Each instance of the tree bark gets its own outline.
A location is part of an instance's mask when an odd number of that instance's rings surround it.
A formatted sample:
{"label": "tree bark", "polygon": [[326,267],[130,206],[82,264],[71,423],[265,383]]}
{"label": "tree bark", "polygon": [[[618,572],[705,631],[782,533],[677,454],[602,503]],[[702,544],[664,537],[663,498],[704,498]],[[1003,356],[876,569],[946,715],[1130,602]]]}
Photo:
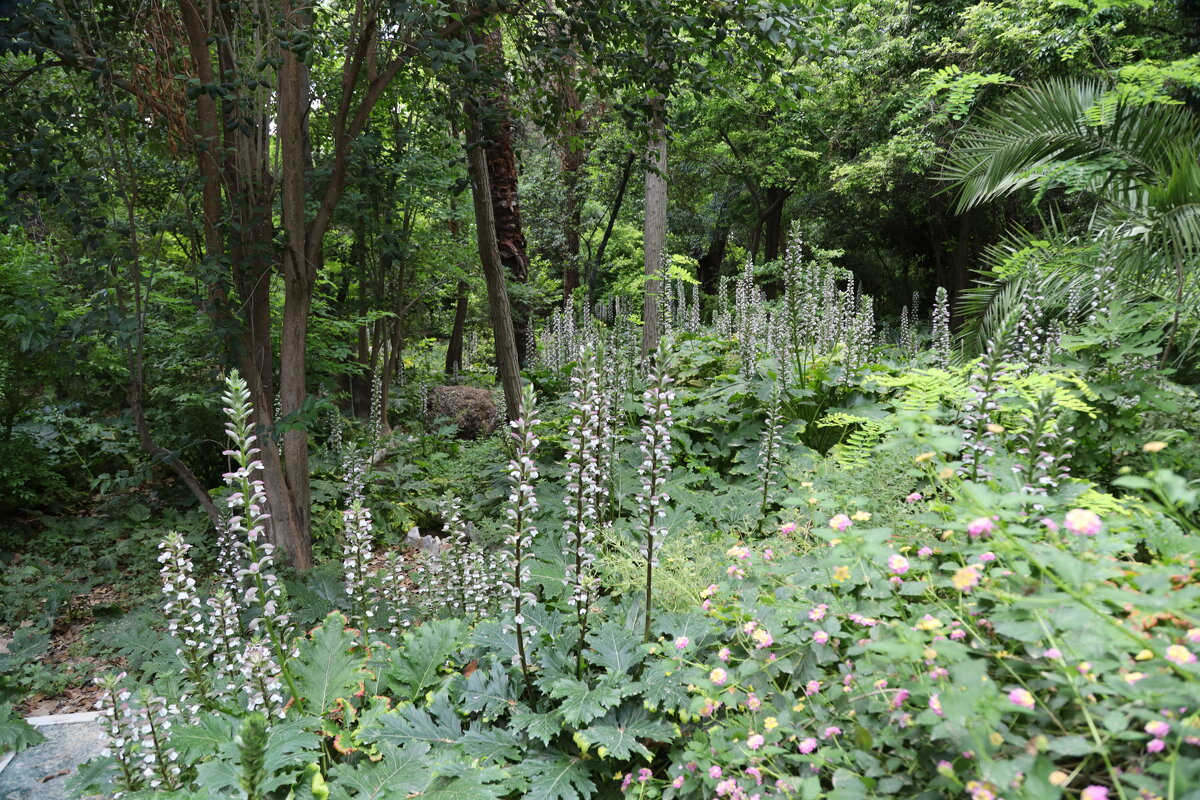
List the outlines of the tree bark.
{"label": "tree bark", "polygon": [[648,150],[650,168],[645,171],[644,262],[646,280],[644,293],[642,355],[644,359],[649,357],[658,347],[660,333],[659,302],[660,281],[654,278],[661,268],[664,255],[667,229],[667,145],[664,117],[660,106],[652,122],[652,136]]}
{"label": "tree bark", "polygon": [[[495,28],[482,38],[482,60],[495,75],[491,96],[484,107],[483,121],[486,138],[486,156],[496,242],[501,261],[509,277],[518,283],[527,284],[529,263],[521,220],[518,190],[519,177],[512,137],[512,122],[508,96],[501,29]],[[528,345],[532,311],[527,301],[517,301],[512,307],[512,321],[520,366],[525,367],[531,355]]]}
{"label": "tree bark", "polygon": [[469,173],[471,178],[478,247],[487,285],[490,315],[494,338],[497,364],[504,392],[508,420],[516,420],[520,414],[520,368],[506,283],[505,269],[498,247],[487,164],[487,153],[483,143],[482,131],[476,114],[469,111],[471,118],[467,147]]}

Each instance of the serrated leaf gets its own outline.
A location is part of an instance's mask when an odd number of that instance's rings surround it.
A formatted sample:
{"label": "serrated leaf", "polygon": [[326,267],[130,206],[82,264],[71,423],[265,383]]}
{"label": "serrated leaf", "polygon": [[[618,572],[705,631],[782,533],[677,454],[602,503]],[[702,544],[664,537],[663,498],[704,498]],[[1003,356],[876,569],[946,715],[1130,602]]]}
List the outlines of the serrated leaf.
{"label": "serrated leaf", "polygon": [[686,682],[681,680],[681,672],[674,662],[666,660],[653,661],[644,672],[640,681],[631,688],[641,692],[644,703],[654,710],[675,711],[690,707],[691,698],[686,689]]}
{"label": "serrated leaf", "polygon": [[487,726],[468,731],[459,741],[463,753],[472,759],[488,761],[519,761],[522,751],[518,739],[512,732],[496,726]]}
{"label": "serrated leaf", "polygon": [[220,714],[208,714],[200,717],[198,724],[182,726],[173,729],[171,733],[171,743],[178,751],[185,762],[193,762],[216,753],[222,745],[232,742],[237,732],[238,721],[226,715]]}
{"label": "serrated leaf", "polygon": [[486,669],[478,669],[467,677],[462,699],[463,709],[469,713],[481,713],[485,719],[493,719],[513,708],[516,704],[515,693],[505,665],[501,663],[495,663]]}
{"label": "serrated leaf", "polygon": [[523,796],[524,800],[582,800],[591,796],[596,787],[591,777],[591,769],[586,761],[560,754],[534,754],[513,768],[514,773],[527,780],[529,785]]}
{"label": "serrated leaf", "polygon": [[462,735],[461,722],[453,709],[439,708],[432,705],[427,708],[419,708],[411,705],[407,705],[379,717],[381,727],[379,735],[382,740],[402,744],[413,742],[420,742],[432,745],[444,746],[456,742]]}
{"label": "serrated leaf", "polygon": [[358,685],[365,660],[363,655],[355,651],[355,636],[346,629],[346,618],[339,612],[333,612],[298,645],[298,656],[288,664],[296,680],[297,688],[301,696],[296,699],[318,716],[327,711],[335,699]]}
{"label": "serrated leaf", "polygon": [[45,740],[44,735],[33,726],[20,717],[13,714],[11,704],[0,705],[0,753],[11,752],[20,752],[25,749],[38,744]]}
{"label": "serrated leaf", "polygon": [[352,797],[356,800],[385,800],[389,798],[402,798],[425,788],[429,782],[428,757],[430,746],[425,742],[408,742],[401,746],[388,742],[381,742],[379,746],[380,760],[376,762],[363,759],[352,765],[343,763],[333,767],[331,800],[339,800]]}
{"label": "serrated leaf", "polygon": [[439,672],[445,663],[462,645],[462,625],[456,620],[441,620],[426,623],[404,635],[402,644],[392,652],[390,676],[401,688],[410,701],[419,698],[426,690],[439,682]]}
{"label": "serrated leaf", "polygon": [[626,674],[643,660],[645,655],[640,646],[641,639],[627,628],[608,621],[587,636],[587,641],[591,649],[585,652],[585,657],[589,663],[606,668],[610,674],[618,677]]}
{"label": "serrated leaf", "polygon": [[652,718],[639,706],[626,706],[617,713],[579,732],[579,736],[590,746],[607,748],[607,755],[620,759],[625,759],[635,752],[649,758],[652,753],[637,739],[644,738],[659,741],[668,741],[674,738],[675,730],[673,725]]}
{"label": "serrated leaf", "polygon": [[537,713],[524,708],[511,715],[512,727],[516,730],[525,732],[532,738],[539,740],[544,745],[548,745],[552,738],[561,731],[561,724],[557,715],[548,713]]}
{"label": "serrated leaf", "polygon": [[[267,777],[260,787],[264,794],[293,783],[305,765],[322,757],[319,737],[307,730],[316,721],[309,718],[301,718],[275,725],[269,729],[262,770]],[[197,769],[199,784],[218,796],[243,796],[240,787],[241,766],[239,748],[232,739],[219,747],[215,758],[198,765]]]}
{"label": "serrated leaf", "polygon": [[605,715],[607,711],[621,701],[623,693],[620,689],[602,682],[595,686],[590,686],[585,682],[571,678],[559,678],[550,688],[551,697],[562,701],[557,709],[566,723],[573,726],[585,724]]}

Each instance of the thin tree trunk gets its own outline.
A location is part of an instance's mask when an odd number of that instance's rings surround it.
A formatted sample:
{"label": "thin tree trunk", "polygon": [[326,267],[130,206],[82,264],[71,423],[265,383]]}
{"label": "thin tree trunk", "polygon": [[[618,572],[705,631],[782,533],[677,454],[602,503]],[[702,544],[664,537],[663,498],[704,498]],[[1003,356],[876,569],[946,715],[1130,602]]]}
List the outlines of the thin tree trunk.
{"label": "thin tree trunk", "polygon": [[652,139],[649,145],[650,168],[645,171],[644,262],[646,279],[644,295],[642,353],[643,358],[648,358],[658,347],[660,333],[659,300],[660,282],[654,277],[662,267],[667,229],[667,140],[661,105],[652,122]]}
{"label": "thin tree trunk", "polygon": [[491,322],[494,336],[497,364],[504,392],[508,420],[518,419],[520,412],[520,371],[511,310],[507,290],[504,266],[498,249],[487,165],[487,154],[484,147],[481,127],[475,114],[471,114],[471,121],[467,144],[469,173],[472,181],[472,191],[479,253],[486,280]]}
{"label": "thin tree trunk", "polygon": [[447,349],[444,372],[448,376],[453,376],[464,368],[462,361],[464,333],[468,307],[468,293],[469,285],[465,280],[459,279],[457,286],[457,299],[455,316],[452,330]]}
{"label": "thin tree trunk", "polygon": [[611,207],[608,221],[589,270],[588,285],[588,309],[594,309],[596,284],[599,269],[603,264],[603,257],[618,217],[636,156],[635,152],[631,151],[628,155],[622,170],[615,197]]}

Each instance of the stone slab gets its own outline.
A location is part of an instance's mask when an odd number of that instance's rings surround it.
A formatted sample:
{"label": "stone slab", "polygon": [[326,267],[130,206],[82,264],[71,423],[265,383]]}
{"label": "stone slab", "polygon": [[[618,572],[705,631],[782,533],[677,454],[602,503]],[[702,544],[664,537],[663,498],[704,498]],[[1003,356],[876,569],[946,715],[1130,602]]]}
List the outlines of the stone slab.
{"label": "stone slab", "polygon": [[105,735],[98,721],[96,711],[26,718],[47,738],[44,742],[17,754],[9,754],[0,760],[0,800],[72,800],[65,786],[79,765],[98,755],[105,745]]}

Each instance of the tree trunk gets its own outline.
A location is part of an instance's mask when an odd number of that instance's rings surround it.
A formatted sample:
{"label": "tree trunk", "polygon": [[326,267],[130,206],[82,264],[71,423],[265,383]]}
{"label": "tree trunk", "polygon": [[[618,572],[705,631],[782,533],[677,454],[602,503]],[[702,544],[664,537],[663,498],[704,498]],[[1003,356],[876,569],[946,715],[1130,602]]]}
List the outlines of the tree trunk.
{"label": "tree trunk", "polygon": [[724,261],[730,230],[729,226],[717,225],[707,251],[698,261],[698,278],[703,292],[710,295],[715,295],[718,290],[721,266]]}
{"label": "tree trunk", "polygon": [[618,217],[636,156],[635,152],[631,151],[626,158],[619,181],[616,194],[611,208],[608,221],[589,270],[588,285],[588,307],[594,311],[596,283],[598,271],[603,264],[603,256]]}
{"label": "tree trunk", "polygon": [[464,333],[468,307],[468,293],[469,285],[465,280],[459,279],[457,287],[457,299],[455,316],[452,330],[447,349],[444,372],[448,376],[453,376],[464,368],[462,361]]}
{"label": "tree trunk", "polygon": [[477,116],[472,114],[467,144],[469,174],[471,178],[478,247],[487,285],[490,315],[494,335],[497,364],[504,392],[507,418],[514,421],[520,414],[520,371],[511,310],[508,297],[504,265],[498,247],[487,164],[487,154]]}
{"label": "tree trunk", "polygon": [[[527,284],[529,263],[520,215],[517,162],[512,140],[512,124],[506,82],[503,77],[505,66],[501,31],[498,27],[482,38],[482,59],[496,74],[492,96],[485,107],[486,156],[496,242],[501,261],[509,277],[518,283]],[[532,354],[528,352],[529,330],[531,323],[531,309],[527,301],[520,301],[512,307],[512,322],[520,365],[524,367]]]}
{"label": "tree trunk", "polygon": [[764,262],[774,261],[779,257],[784,233],[782,221],[783,208],[790,193],[783,189],[769,186],[766,191],[767,207],[765,216],[764,243]]}
{"label": "tree trunk", "polygon": [[652,138],[649,145],[650,168],[645,171],[644,262],[646,281],[644,294],[642,356],[647,359],[658,346],[660,333],[659,300],[660,282],[653,277],[661,269],[664,256],[667,230],[667,142],[664,118],[661,106],[652,122]]}
{"label": "tree trunk", "polygon": [[563,292],[563,307],[569,306],[575,291],[579,287],[580,230],[582,223],[582,204],[579,194],[580,171],[587,158],[577,136],[569,136],[562,158],[563,179],[566,186],[565,209],[566,218],[565,245],[566,263],[564,269]]}

